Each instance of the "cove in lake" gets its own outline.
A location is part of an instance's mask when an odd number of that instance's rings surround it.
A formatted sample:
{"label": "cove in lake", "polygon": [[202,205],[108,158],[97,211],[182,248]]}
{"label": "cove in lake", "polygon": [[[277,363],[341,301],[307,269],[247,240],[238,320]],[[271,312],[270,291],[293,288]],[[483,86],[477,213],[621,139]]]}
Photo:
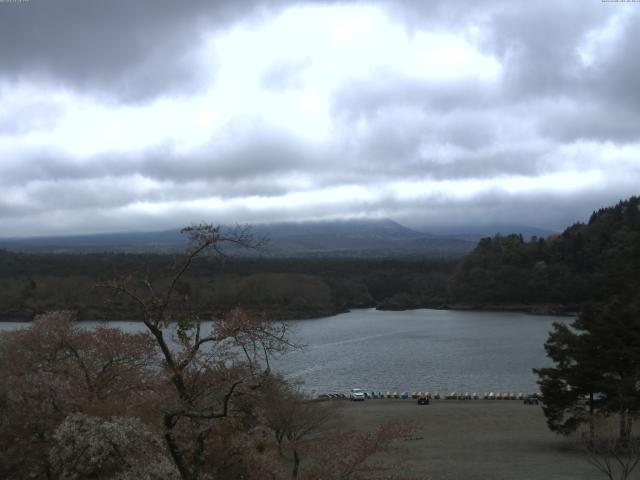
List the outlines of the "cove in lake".
{"label": "cove in lake", "polygon": [[[273,367],[291,380],[303,382],[302,388],[311,393],[345,392],[354,387],[377,391],[425,390],[442,392],[459,391],[530,392],[537,391],[536,378],[531,368],[549,366],[550,362],[544,352],[544,343],[554,321],[565,323],[573,321],[567,317],[543,316],[512,312],[465,311],[424,309],[405,311],[380,311],[373,309],[363,309],[321,319],[289,321],[292,341],[305,345],[304,349],[292,352],[274,360]],[[82,322],[83,326],[105,325],[114,326],[129,331],[145,331],[142,322],[119,322]],[[29,324],[0,322],[0,330],[18,328]]]}

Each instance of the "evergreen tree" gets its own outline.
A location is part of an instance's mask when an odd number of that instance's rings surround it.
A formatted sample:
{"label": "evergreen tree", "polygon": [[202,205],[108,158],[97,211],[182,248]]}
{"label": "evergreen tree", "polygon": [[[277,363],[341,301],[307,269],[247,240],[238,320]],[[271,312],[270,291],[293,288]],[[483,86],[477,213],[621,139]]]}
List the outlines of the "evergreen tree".
{"label": "evergreen tree", "polygon": [[582,329],[581,316],[570,326],[555,322],[545,346],[545,350],[556,366],[551,368],[533,369],[540,378],[539,383],[543,397],[543,409],[549,428],[553,431],[566,435],[576,430],[581,424],[589,422],[592,430],[594,413],[602,407],[601,377],[597,357],[597,347],[588,333],[579,333]]}
{"label": "evergreen tree", "polygon": [[579,425],[589,421],[593,435],[593,415],[598,412],[608,415],[617,414],[620,418],[620,440],[627,441],[630,437],[632,420],[640,411],[640,295],[627,296],[625,300],[617,299],[605,305],[585,309],[570,326],[556,323],[545,345],[548,356],[556,363],[554,367],[533,370],[540,378],[539,383],[543,396],[543,408],[550,430],[566,435],[576,430]]}

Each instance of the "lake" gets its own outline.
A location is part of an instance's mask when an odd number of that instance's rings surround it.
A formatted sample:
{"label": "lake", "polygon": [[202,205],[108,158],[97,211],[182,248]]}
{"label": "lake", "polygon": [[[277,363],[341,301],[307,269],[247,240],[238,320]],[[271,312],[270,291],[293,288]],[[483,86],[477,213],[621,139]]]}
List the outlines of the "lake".
{"label": "lake", "polygon": [[[424,390],[444,392],[455,391],[504,391],[527,392],[537,391],[536,378],[531,369],[550,365],[543,346],[553,321],[570,322],[570,317],[542,316],[511,312],[487,312],[421,309],[408,311],[378,311],[374,309],[361,309],[331,317],[309,320],[289,321],[292,339],[305,347],[275,360],[273,366],[289,379],[304,382],[303,389],[313,393],[345,392],[352,387],[378,391]],[[137,322],[83,322],[88,326],[108,323],[130,331],[144,330],[144,325]],[[23,324],[0,322],[0,330],[18,327]]]}

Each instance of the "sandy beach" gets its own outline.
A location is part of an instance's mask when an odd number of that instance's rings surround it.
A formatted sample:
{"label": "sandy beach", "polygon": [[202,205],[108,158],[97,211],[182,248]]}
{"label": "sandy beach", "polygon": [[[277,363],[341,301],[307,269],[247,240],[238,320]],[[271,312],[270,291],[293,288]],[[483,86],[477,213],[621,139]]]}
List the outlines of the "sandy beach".
{"label": "sandy beach", "polygon": [[360,430],[372,429],[381,422],[388,421],[408,420],[416,422],[417,430],[414,438],[403,442],[391,453],[392,461],[401,460],[412,467],[407,473],[432,480],[566,480],[573,479],[594,480],[604,478],[586,460],[574,441],[555,435],[547,429],[541,407],[524,405],[522,401],[491,401],[487,400],[465,401],[436,400],[427,406],[418,406],[415,400],[386,399],[361,402],[339,401],[341,417],[335,424],[341,429]]}

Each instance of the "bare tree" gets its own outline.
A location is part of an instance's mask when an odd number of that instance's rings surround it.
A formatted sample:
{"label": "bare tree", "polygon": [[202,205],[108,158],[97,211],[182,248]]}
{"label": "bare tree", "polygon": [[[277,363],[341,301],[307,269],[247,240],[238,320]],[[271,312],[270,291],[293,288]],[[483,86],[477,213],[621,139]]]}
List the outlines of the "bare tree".
{"label": "bare tree", "polygon": [[112,281],[103,285],[118,294],[123,295],[135,304],[144,323],[160,349],[168,382],[172,385],[172,395],[166,401],[163,408],[164,440],[177,469],[184,480],[195,480],[201,477],[206,464],[217,461],[209,457],[206,447],[216,422],[231,415],[235,398],[252,393],[259,387],[265,375],[269,375],[269,356],[292,347],[287,338],[287,330],[285,324],[272,322],[237,308],[221,318],[214,318],[211,326],[204,325],[198,313],[191,310],[187,294],[180,291],[179,285],[198,257],[211,253],[226,258],[228,248],[259,248],[264,242],[253,237],[248,227],[240,227],[228,232],[219,226],[201,224],[181,230],[191,239],[191,247],[184,256],[177,257],[168,283],[161,288],[147,277],[139,279],[127,278]]}

